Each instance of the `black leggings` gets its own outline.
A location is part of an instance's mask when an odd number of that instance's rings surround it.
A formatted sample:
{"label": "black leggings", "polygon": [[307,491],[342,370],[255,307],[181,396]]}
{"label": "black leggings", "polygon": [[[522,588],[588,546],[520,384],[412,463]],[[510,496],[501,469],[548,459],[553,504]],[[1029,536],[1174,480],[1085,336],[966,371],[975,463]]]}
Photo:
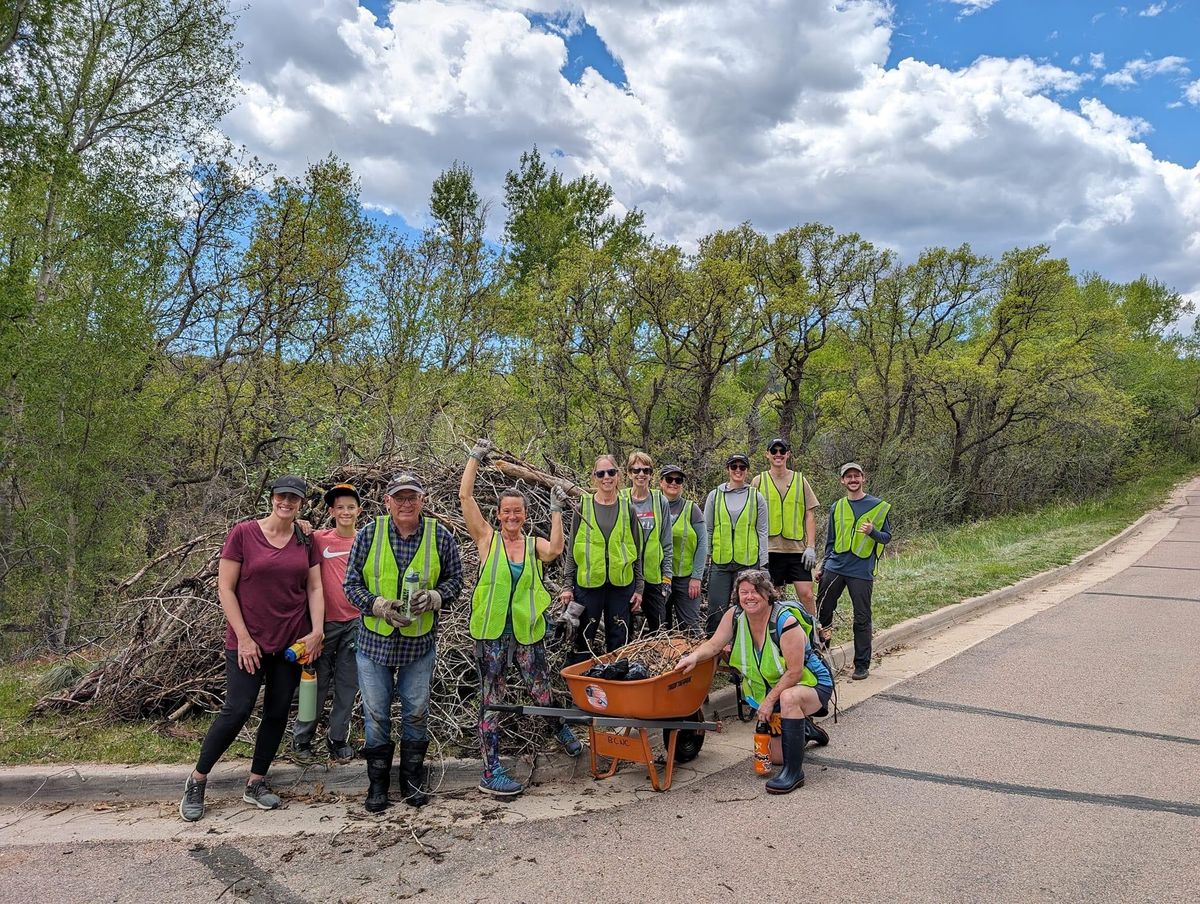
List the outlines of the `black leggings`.
{"label": "black leggings", "polygon": [[204,738],[195,771],[206,776],[233,742],[252,714],[260,688],[266,684],[262,720],[257,732],[251,770],[254,775],[265,775],[274,759],[287,726],[290,705],[300,679],[300,665],[285,660],[283,652],[262,655],[259,669],[252,675],[238,667],[238,651],[226,649],[227,698]]}

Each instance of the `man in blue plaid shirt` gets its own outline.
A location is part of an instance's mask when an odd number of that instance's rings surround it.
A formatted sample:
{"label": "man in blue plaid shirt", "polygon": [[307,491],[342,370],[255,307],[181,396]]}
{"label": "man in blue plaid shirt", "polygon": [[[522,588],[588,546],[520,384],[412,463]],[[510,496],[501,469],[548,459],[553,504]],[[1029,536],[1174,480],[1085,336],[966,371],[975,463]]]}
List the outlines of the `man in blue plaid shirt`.
{"label": "man in blue plaid shirt", "polygon": [[366,743],[363,752],[370,782],[365,809],[375,813],[387,807],[391,767],[396,749],[391,737],[391,704],[394,696],[401,702],[401,746],[397,778],[406,804],[419,807],[427,801],[424,761],[429,742],[426,722],[436,647],[438,611],[456,600],[462,588],[462,568],[457,543],[450,531],[430,517],[423,517],[424,487],[415,474],[407,473],[394,476],[387,486],[384,501],[389,515],[378,517],[358,532],[350,551],[344,588],[348,600],[363,613],[358,634],[357,649],[358,683],[363,703]]}

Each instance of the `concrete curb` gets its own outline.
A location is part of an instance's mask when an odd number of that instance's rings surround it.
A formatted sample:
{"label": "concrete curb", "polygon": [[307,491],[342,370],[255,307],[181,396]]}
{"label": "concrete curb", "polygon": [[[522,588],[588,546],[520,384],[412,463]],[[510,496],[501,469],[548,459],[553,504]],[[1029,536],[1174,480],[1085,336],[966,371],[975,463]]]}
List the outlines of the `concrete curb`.
{"label": "concrete curb", "polygon": [[[171,800],[180,796],[188,765],[158,765],[64,764],[0,768],[0,806],[17,806],[35,800],[38,804],[120,800],[137,801]],[[1165,505],[1147,513],[1113,537],[1069,563],[1025,579],[1013,585],[956,603],[885,629],[873,637],[876,654],[919,640],[1052,584],[1101,559],[1152,520],[1167,517],[1184,501],[1179,498],[1188,480],[1176,485]],[[272,784],[289,796],[323,793],[361,795],[366,787],[365,762],[358,760],[346,764],[301,766],[278,760],[271,769]],[[538,754],[533,775],[537,782],[567,780],[586,772],[586,766],[561,754]],[[240,791],[249,767],[245,760],[219,763],[210,775],[209,793],[229,797]],[[476,786],[480,768],[478,759],[448,759],[443,761],[444,775],[433,783],[444,790]],[[737,718],[733,685],[716,690],[706,702],[706,711],[733,723]],[[834,663],[853,661],[853,643],[849,641],[831,649]]]}

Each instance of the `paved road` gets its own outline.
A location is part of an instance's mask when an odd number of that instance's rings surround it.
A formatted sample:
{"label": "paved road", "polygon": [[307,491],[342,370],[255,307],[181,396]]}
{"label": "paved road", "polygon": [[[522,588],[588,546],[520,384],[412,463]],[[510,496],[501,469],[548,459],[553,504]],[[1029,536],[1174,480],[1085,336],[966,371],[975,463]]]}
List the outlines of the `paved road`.
{"label": "paved road", "polygon": [[498,821],[428,830],[418,843],[402,822],[322,837],[247,838],[231,832],[223,837],[133,844],[40,845],[0,849],[0,874],[12,901],[113,900],[385,901],[408,897],[462,901],[701,901],[752,898],[762,901],[1195,901],[1200,899],[1200,576],[1200,480],[1171,531],[1124,571],[859,704],[831,729],[833,744],[808,760],[806,788],[786,797],[767,797],[748,759],[687,786],[611,808],[513,824]]}

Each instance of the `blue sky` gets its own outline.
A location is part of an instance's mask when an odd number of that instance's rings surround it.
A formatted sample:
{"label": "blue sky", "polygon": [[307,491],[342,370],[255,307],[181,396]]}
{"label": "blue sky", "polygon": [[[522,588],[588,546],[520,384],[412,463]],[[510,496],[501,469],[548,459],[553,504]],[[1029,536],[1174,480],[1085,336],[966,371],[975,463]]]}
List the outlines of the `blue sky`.
{"label": "blue sky", "polygon": [[491,236],[502,231],[504,174],[535,144],[569,177],[588,173],[612,186],[619,207],[640,209],[656,239],[692,249],[703,235],[748,221],[768,234],[810,221],[856,233],[911,260],[927,247],[969,245],[986,255],[1044,242],[1075,269],[1126,281],[1146,273],[1200,300],[1200,0],[1142,0],[1126,5],[1055,0],[402,0],[248,0],[237,27],[243,47],[242,101],[223,124],[232,138],[290,175],[332,152],[347,161],[361,180],[364,203],[380,218],[415,229],[426,222],[430,186],[456,160],[473,169],[478,190],[492,208]]}

